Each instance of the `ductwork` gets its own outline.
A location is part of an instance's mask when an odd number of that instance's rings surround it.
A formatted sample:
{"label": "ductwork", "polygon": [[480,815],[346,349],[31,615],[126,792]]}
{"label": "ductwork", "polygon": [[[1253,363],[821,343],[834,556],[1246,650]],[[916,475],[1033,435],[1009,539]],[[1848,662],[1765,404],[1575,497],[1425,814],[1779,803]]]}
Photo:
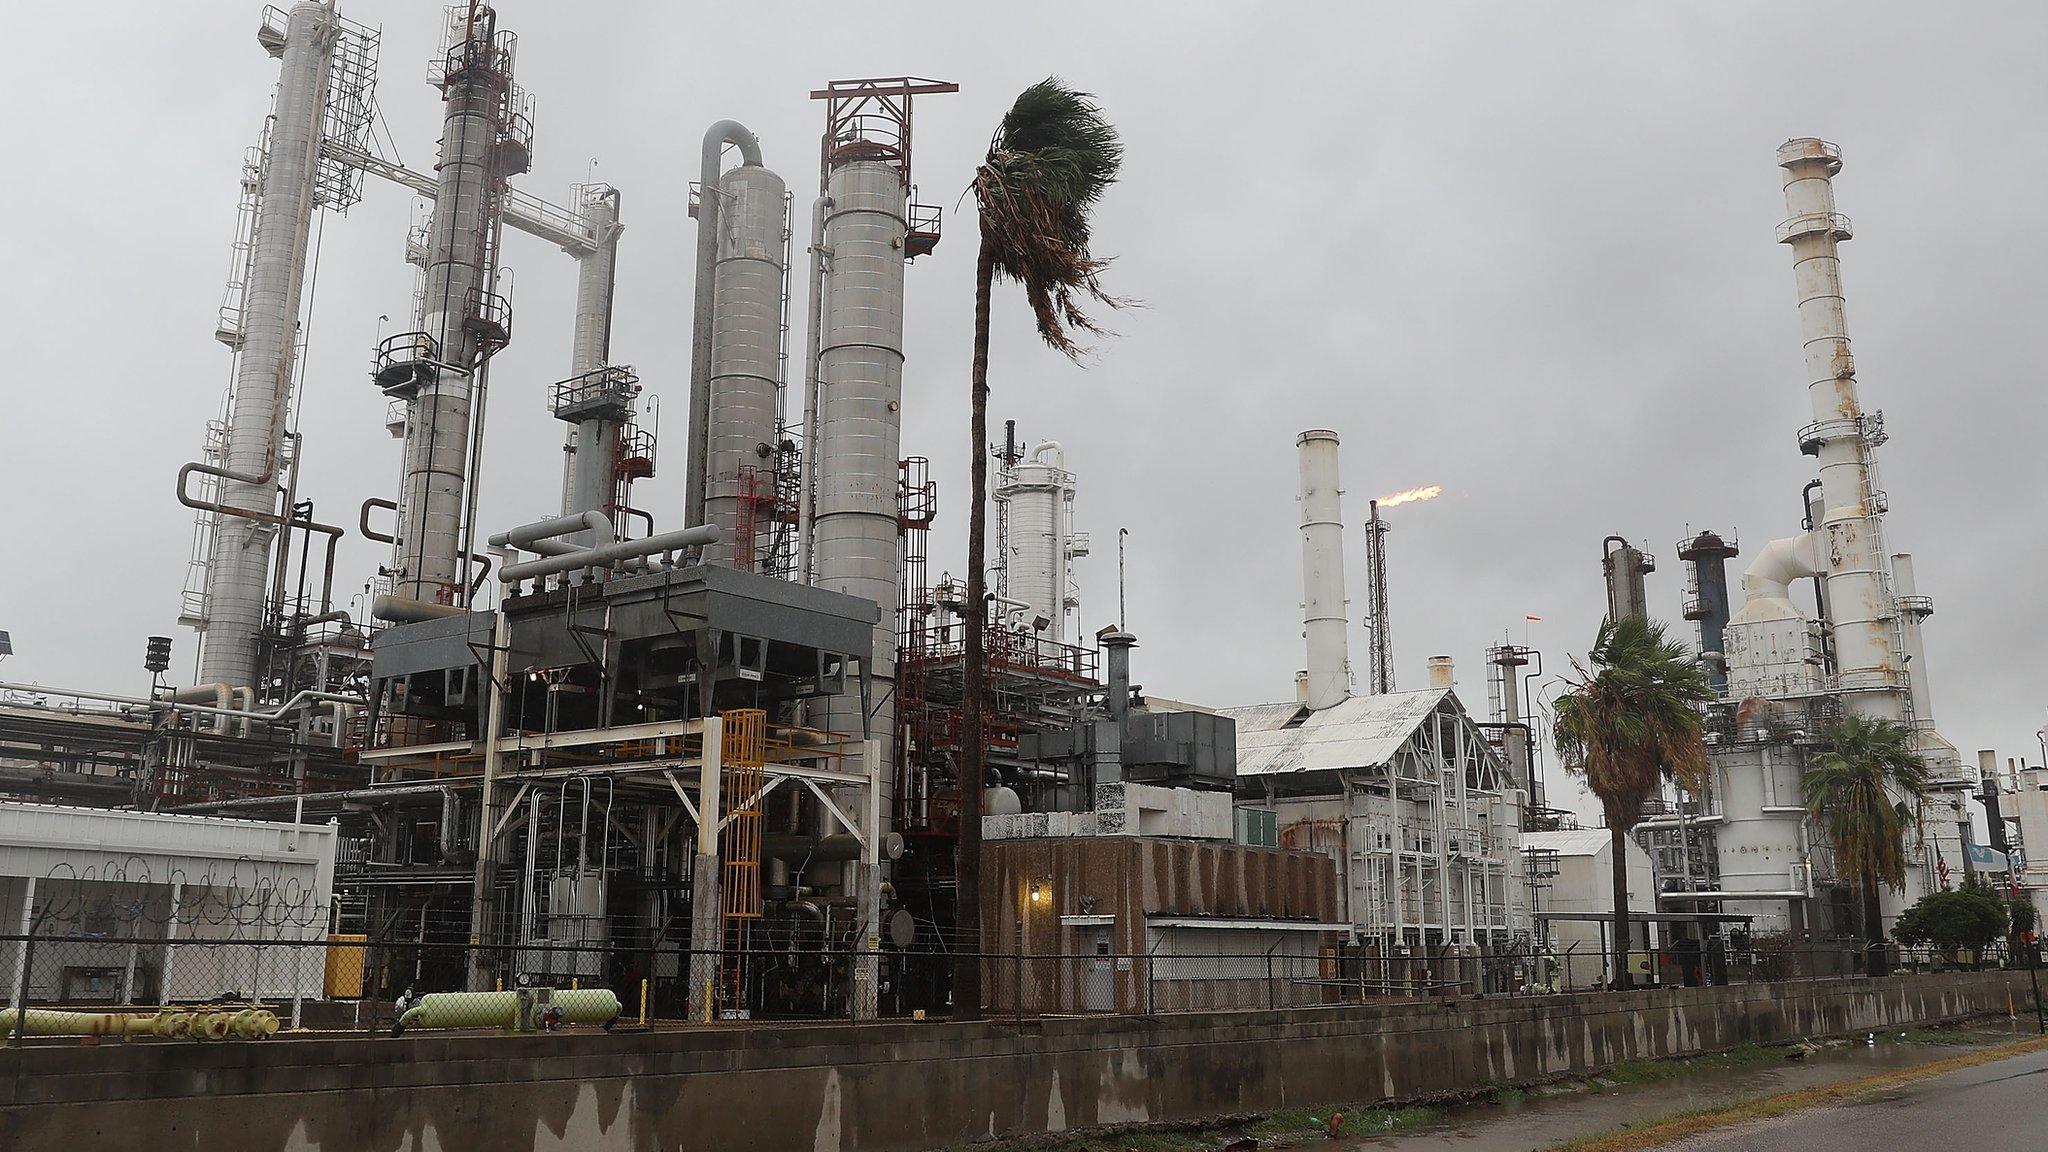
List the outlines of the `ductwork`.
{"label": "ductwork", "polygon": [[1744,610],[1735,615],[1740,619],[1752,618],[1748,606],[1759,601],[1777,601],[1790,604],[1790,586],[1793,581],[1811,577],[1821,570],[1815,550],[1816,540],[1814,532],[1808,531],[1795,536],[1771,541],[1758,552],[1745,571],[1743,578],[1745,598]]}

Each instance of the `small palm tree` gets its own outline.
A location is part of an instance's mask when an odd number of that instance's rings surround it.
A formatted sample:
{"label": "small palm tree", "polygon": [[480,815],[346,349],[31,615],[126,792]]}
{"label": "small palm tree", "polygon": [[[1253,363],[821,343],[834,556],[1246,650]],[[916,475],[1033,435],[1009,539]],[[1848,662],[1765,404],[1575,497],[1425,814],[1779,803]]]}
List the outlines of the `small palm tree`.
{"label": "small palm tree", "polygon": [[1610,835],[1615,909],[1612,922],[1615,988],[1629,987],[1627,837],[1663,780],[1673,779],[1689,792],[1701,792],[1707,774],[1701,707],[1713,694],[1704,673],[1681,644],[1667,639],[1662,625],[1637,618],[1603,621],[1589,656],[1592,672],[1573,658],[1576,679],[1556,703],[1553,738],[1566,770],[1582,777],[1602,805]]}
{"label": "small palm tree", "polygon": [[983,720],[987,695],[985,650],[988,356],[992,286],[1001,277],[1021,285],[1044,343],[1074,360],[1083,352],[1073,334],[1102,332],[1084,309],[1089,299],[1114,308],[1123,302],[1104,293],[1097,277],[1107,264],[1090,251],[1090,214],[1103,192],[1117,179],[1123,153],[1118,135],[1091,96],[1050,77],[1022,91],[1002,120],[971,186],[980,216],[971,378],[971,485],[962,719],[956,921],[959,937],[968,945],[954,962],[953,1001],[955,1019],[978,1017],[981,1005],[979,951],[979,866],[981,797],[987,779]]}
{"label": "small palm tree", "polygon": [[1846,715],[1828,724],[1822,734],[1826,748],[1812,758],[1802,777],[1808,813],[1824,827],[1834,850],[1837,868],[1843,879],[1860,885],[1867,952],[1866,971],[1873,976],[1884,975],[1887,968],[1879,903],[1879,882],[1898,892],[1904,885],[1906,831],[1918,824],[1927,788],[1928,769],[1916,750],[1912,730],[1894,721]]}

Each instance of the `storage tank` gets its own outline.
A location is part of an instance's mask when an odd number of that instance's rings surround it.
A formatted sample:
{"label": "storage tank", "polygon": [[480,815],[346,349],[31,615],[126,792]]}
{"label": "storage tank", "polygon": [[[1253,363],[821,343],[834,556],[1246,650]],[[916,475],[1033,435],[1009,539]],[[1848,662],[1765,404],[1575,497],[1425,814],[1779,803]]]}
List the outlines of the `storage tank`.
{"label": "storage tank", "polygon": [[718,188],[703,195],[719,199],[716,264],[714,273],[704,521],[722,529],[721,541],[705,548],[707,561],[757,571],[768,557],[774,507],[777,427],[782,414],[784,303],[788,232],[787,196],[783,179],[759,164],[744,164],[721,175]]}
{"label": "storage tank", "polygon": [[1025,605],[1024,625],[1036,628],[1040,636],[1064,643],[1067,610],[1073,605],[1069,595],[1071,559],[1076,555],[1071,510],[1075,493],[1075,477],[1067,470],[1062,446],[1049,440],[1033,447],[1022,462],[1009,469],[993,495],[1008,506],[1007,565],[1009,597]]}

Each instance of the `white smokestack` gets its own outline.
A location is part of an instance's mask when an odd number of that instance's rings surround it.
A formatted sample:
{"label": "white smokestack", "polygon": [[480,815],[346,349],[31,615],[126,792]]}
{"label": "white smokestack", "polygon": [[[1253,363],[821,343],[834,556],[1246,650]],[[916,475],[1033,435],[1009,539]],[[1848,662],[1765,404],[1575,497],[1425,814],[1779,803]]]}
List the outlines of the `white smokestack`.
{"label": "white smokestack", "polygon": [[1350,697],[1345,581],[1343,567],[1343,533],[1338,464],[1338,435],[1330,430],[1308,430],[1298,437],[1304,593],[1304,631],[1307,653],[1306,688],[1303,704],[1311,711],[1332,707]]}
{"label": "white smokestack", "polygon": [[1429,656],[1428,667],[1431,689],[1448,689],[1454,687],[1454,659],[1448,655]]}

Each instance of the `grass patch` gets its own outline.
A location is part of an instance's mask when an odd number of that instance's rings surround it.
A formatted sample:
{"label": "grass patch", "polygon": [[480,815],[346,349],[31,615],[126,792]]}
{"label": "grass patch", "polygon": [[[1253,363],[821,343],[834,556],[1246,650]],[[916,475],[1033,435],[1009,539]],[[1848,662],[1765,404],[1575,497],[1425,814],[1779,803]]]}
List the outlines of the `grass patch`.
{"label": "grass patch", "polygon": [[1694,1072],[1732,1071],[1765,1064],[1780,1063],[1786,1059],[1787,1049],[1780,1047],[1765,1047],[1752,1042],[1746,1042],[1731,1049],[1687,1057],[1635,1060],[1623,1062],[1596,1074],[1595,1079],[1618,1085],[1634,1085],[1658,1082]]}
{"label": "grass patch", "polygon": [[1683,1112],[1639,1126],[1627,1126],[1550,1145],[1547,1152],[1639,1152],[1690,1136],[1744,1122],[1777,1117],[1808,1108],[1847,1101],[1894,1086],[2017,1055],[2048,1048],[2048,1037],[1977,1051],[1914,1067],[1832,1084],[1816,1086],[1736,1104]]}

